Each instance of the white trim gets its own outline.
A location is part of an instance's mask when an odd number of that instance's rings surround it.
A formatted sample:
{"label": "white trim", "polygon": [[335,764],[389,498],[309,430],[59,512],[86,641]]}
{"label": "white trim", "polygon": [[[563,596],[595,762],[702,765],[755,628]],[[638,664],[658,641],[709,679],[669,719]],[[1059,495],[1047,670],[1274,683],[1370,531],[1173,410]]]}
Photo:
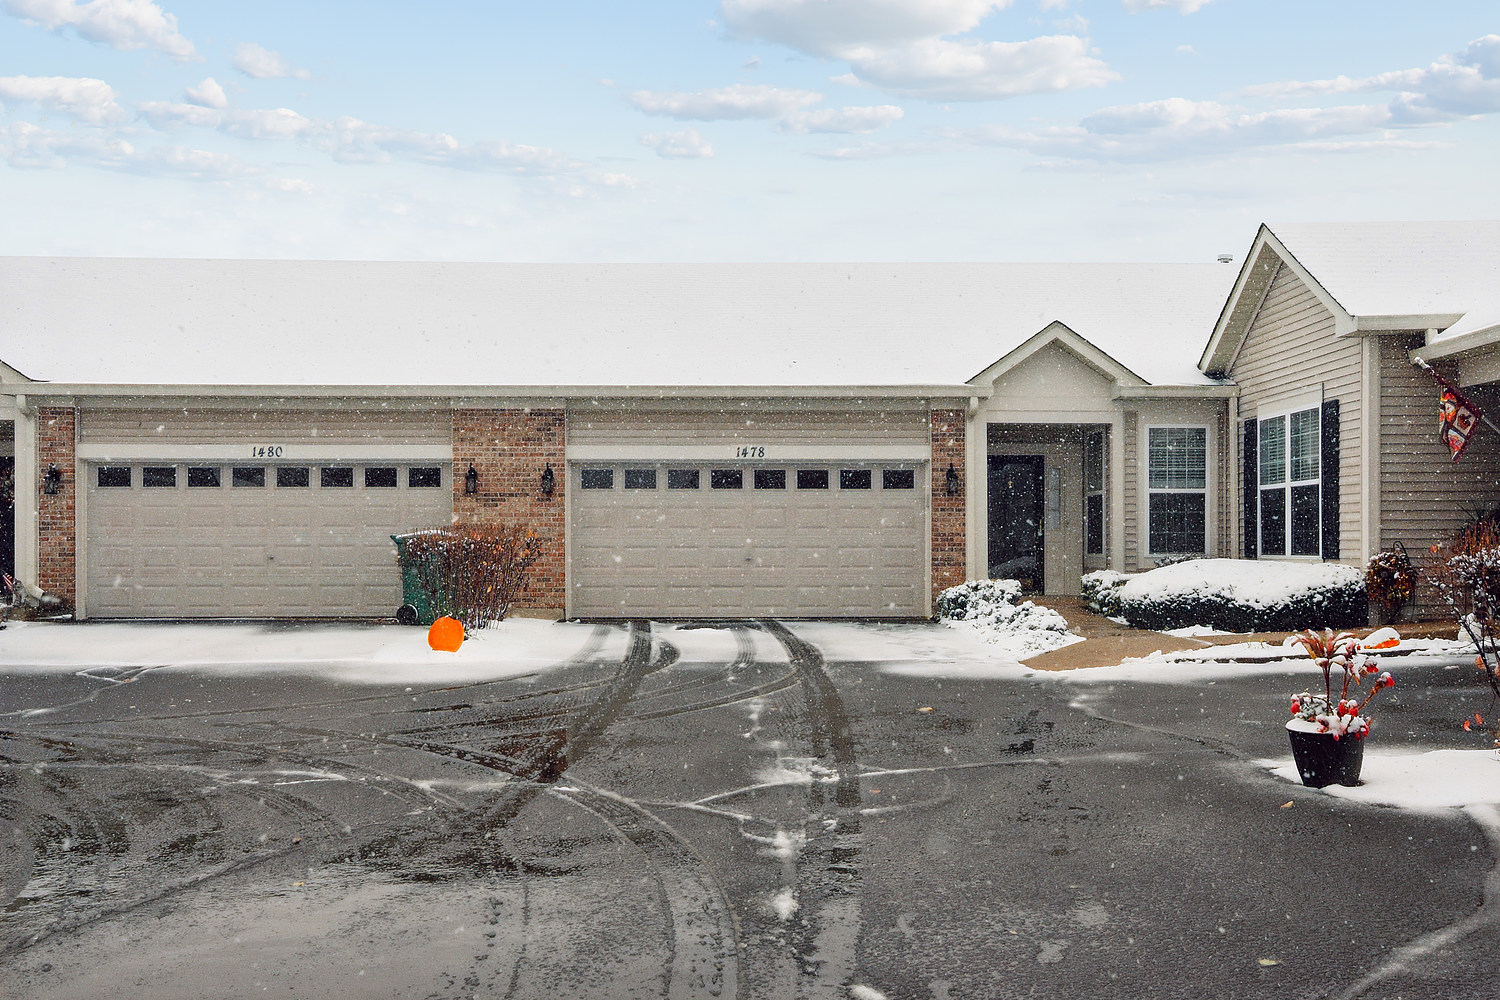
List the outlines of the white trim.
{"label": "white trim", "polygon": [[[566,448],[567,462],[697,461],[744,465],[789,462],[850,461],[869,462],[930,462],[931,445],[899,445],[781,444],[748,436],[741,442],[716,445],[623,445],[619,444],[571,445]],[[748,446],[758,450],[754,455],[736,454]]]}
{"label": "white trim", "polygon": [[[1140,547],[1141,556],[1148,557],[1187,554],[1214,555],[1210,526],[1217,526],[1212,498],[1216,450],[1212,425],[1199,423],[1149,423],[1140,428],[1141,495],[1144,500],[1140,518],[1143,529]],[[1156,429],[1198,429],[1204,433],[1204,486],[1200,488],[1153,488],[1150,484],[1150,432]],[[1202,547],[1191,553],[1176,551],[1156,551],[1151,546],[1151,497],[1154,493],[1200,495],[1204,498],[1204,525]]]}
{"label": "white trim", "polygon": [[[1257,420],[1256,447],[1256,557],[1270,559],[1293,559],[1322,561],[1323,515],[1323,487],[1325,472],[1322,462],[1322,388],[1315,400],[1305,392],[1301,395],[1298,403],[1289,407],[1285,405],[1272,409],[1260,408],[1252,419]],[[1264,513],[1260,506],[1260,494],[1266,489],[1282,489],[1285,499],[1283,544],[1288,551],[1291,547],[1293,530],[1291,500],[1293,488],[1304,487],[1316,483],[1318,490],[1318,554],[1262,553],[1260,547],[1264,534]],[[1294,413],[1313,411],[1317,421],[1316,441],[1319,470],[1316,480],[1292,478],[1291,460],[1292,432],[1290,418]],[[1266,484],[1262,480],[1264,465],[1261,459],[1265,431],[1258,424],[1279,418],[1284,418],[1285,450],[1284,479],[1279,483]]]}
{"label": "white trim", "polygon": [[989,386],[992,392],[994,382],[1001,376],[1018,366],[1048,345],[1057,343],[1108,379],[1117,383],[1139,386],[1147,386],[1148,382],[1061,322],[1054,320],[1020,345],[974,376],[969,382],[976,386]]}
{"label": "white trim", "polygon": [[[332,442],[281,444],[272,440],[246,441],[237,443],[181,444],[155,441],[111,442],[90,442],[77,446],[76,458],[81,462],[128,461],[210,461],[271,464],[278,462],[336,461],[342,464],[378,461],[422,461],[449,462],[453,461],[451,445],[377,445],[355,442],[340,443]],[[282,449],[273,456],[251,454],[253,447],[275,446]]]}
{"label": "white trim", "polygon": [[1363,377],[1361,407],[1362,435],[1360,461],[1361,543],[1360,559],[1363,565],[1381,546],[1380,527],[1381,521],[1380,501],[1381,383],[1381,357],[1384,341],[1377,337],[1366,338],[1362,346]]}

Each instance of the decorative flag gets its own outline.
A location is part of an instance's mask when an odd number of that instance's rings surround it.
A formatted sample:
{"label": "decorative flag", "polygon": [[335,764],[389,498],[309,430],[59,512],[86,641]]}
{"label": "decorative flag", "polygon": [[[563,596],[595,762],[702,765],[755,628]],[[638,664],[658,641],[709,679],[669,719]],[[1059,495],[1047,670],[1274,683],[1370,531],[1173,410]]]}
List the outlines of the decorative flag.
{"label": "decorative flag", "polygon": [[1461,394],[1455,386],[1424,362],[1416,361],[1418,365],[1435,379],[1441,385],[1439,439],[1448,446],[1453,462],[1457,463],[1470,443],[1479,423],[1484,420],[1483,410]]}

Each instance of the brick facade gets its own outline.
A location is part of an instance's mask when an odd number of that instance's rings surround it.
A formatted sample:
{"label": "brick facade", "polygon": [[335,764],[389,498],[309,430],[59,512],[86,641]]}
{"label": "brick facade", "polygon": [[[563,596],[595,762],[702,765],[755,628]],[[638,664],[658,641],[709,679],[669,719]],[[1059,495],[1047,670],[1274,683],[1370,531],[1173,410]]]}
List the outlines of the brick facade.
{"label": "brick facade", "polygon": [[[933,409],[930,414],[931,428],[931,485],[932,507],[931,569],[934,601],[940,590],[966,582],[966,527],[965,494],[966,490],[965,413],[963,409]],[[950,496],[947,487],[947,473],[951,464],[959,478],[959,487],[955,495]]]}
{"label": "brick facade", "polygon": [[[520,608],[562,610],[565,606],[565,499],[567,483],[565,454],[566,424],[563,409],[462,409],[453,411],[454,512],[459,521],[500,521],[523,524],[542,540],[542,554],[531,570],[527,588],[517,604]],[[478,493],[473,496],[464,495],[465,475],[472,464],[478,475]],[[554,492],[549,496],[542,494],[542,473],[549,463],[554,473]]]}
{"label": "brick facade", "polygon": [[71,609],[76,601],[76,501],[79,484],[75,480],[75,442],[76,410],[66,407],[39,407],[38,412],[39,472],[43,477],[50,466],[55,466],[62,475],[60,490],[54,495],[45,495],[41,481],[29,486],[37,492],[39,508],[39,569],[37,586],[64,601],[66,607]]}

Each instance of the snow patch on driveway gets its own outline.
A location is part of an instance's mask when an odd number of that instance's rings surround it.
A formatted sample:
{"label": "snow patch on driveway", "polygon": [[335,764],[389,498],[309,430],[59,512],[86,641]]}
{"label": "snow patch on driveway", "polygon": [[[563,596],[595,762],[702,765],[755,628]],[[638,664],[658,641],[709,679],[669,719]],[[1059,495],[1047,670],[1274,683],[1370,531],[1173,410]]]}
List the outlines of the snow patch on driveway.
{"label": "snow patch on driveway", "polygon": [[[1367,748],[1361,770],[1362,783],[1354,787],[1329,785],[1321,791],[1338,797],[1366,803],[1426,812],[1500,803],[1500,754],[1493,750],[1462,750],[1446,749],[1417,754],[1389,753]],[[1295,784],[1301,784],[1297,768],[1290,759],[1260,762],[1278,777]]]}

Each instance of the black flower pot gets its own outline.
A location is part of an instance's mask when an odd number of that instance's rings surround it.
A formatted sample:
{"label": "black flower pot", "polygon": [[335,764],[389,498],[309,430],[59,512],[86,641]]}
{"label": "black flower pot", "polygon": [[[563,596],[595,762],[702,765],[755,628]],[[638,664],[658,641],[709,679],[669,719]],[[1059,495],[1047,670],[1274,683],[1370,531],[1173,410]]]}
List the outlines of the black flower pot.
{"label": "black flower pot", "polygon": [[1308,787],[1321,788],[1334,783],[1350,787],[1358,785],[1363,756],[1364,740],[1353,736],[1345,736],[1338,739],[1327,733],[1312,733],[1289,729],[1288,733],[1295,762],[1303,784]]}

